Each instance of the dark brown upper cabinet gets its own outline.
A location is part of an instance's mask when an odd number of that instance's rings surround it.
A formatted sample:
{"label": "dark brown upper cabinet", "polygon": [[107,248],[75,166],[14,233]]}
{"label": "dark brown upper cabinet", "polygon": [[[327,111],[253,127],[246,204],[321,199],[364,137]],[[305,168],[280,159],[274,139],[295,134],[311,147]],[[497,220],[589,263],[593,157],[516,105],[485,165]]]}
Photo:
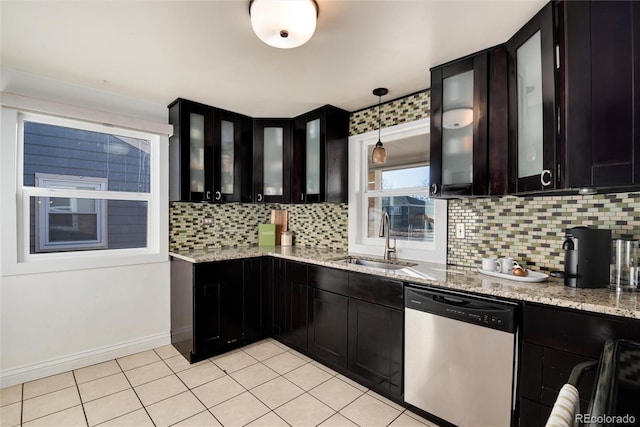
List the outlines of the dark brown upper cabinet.
{"label": "dark brown upper cabinet", "polygon": [[[435,197],[447,197],[501,195],[506,192],[507,138],[507,89],[505,83],[507,69],[505,46],[499,46],[431,69],[430,187],[430,196]],[[488,145],[491,138],[491,151]]]}
{"label": "dark brown upper cabinet", "polygon": [[179,98],[169,105],[169,123],[174,126],[174,133],[170,140],[170,201],[199,201],[216,202],[249,201],[251,196],[251,170],[246,167],[247,160],[251,158],[251,118],[238,114]]}
{"label": "dark brown upper cabinet", "polygon": [[295,126],[293,148],[291,195],[291,201],[295,203],[316,202],[325,202],[346,203],[347,201],[349,112],[327,105],[295,118],[294,122]]}
{"label": "dark brown upper cabinet", "polygon": [[509,57],[509,129],[510,141],[509,192],[516,194],[554,191],[568,193],[583,189],[601,191],[618,191],[640,187],[640,83],[640,4],[634,1],[555,1],[547,5],[507,42]]}
{"label": "dark brown upper cabinet", "polygon": [[556,153],[557,131],[556,82],[556,48],[554,26],[554,5],[550,3],[543,8],[507,42],[508,59],[510,168],[509,193],[517,193],[556,189],[559,185]]}
{"label": "dark brown upper cabinet", "polygon": [[558,23],[560,62],[559,80],[562,97],[560,112],[560,147],[559,158],[564,167],[561,171],[560,180],[562,186],[568,188],[594,187],[599,188],[623,188],[640,184],[640,4],[636,1],[567,1],[555,3]]}
{"label": "dark brown upper cabinet", "polygon": [[255,119],[253,131],[253,185],[254,201],[260,203],[266,202],[275,203],[290,203],[291,182],[292,140],[293,119]]}

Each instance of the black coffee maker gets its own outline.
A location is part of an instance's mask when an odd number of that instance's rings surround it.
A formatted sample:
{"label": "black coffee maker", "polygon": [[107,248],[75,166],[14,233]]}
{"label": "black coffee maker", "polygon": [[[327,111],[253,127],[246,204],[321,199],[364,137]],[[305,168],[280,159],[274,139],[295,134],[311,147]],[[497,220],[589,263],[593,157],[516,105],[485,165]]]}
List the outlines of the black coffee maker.
{"label": "black coffee maker", "polygon": [[564,271],[556,276],[563,277],[566,286],[581,288],[603,288],[608,287],[610,280],[611,236],[611,230],[605,229],[596,229],[580,226],[566,229],[563,247],[565,251]]}

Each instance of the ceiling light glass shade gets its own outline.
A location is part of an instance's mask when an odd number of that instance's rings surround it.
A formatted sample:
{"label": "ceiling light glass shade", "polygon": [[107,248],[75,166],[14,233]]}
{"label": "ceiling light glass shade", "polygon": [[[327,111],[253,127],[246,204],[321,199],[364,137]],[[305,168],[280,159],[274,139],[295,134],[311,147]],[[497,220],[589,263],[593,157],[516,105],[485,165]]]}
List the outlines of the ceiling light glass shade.
{"label": "ceiling light glass shade", "polygon": [[372,152],[372,163],[377,164],[382,164],[386,162],[386,151],[381,141],[378,141],[373,151]]}
{"label": "ceiling light glass shade", "polygon": [[442,116],[442,127],[446,129],[456,129],[465,127],[469,125],[473,122],[473,108],[457,108],[447,111],[445,111]]}
{"label": "ceiling light glass shade", "polygon": [[294,48],[302,45],[308,41],[315,32],[318,13],[317,5],[314,0],[251,0],[250,7],[251,24],[255,34],[265,43],[276,48]]}

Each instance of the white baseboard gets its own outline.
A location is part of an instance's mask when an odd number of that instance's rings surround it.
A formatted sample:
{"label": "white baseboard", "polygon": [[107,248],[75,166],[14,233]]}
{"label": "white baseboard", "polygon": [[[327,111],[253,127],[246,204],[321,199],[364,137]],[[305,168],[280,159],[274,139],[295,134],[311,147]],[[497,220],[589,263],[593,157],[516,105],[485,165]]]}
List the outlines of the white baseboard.
{"label": "white baseboard", "polygon": [[47,360],[40,362],[0,371],[0,388],[6,387],[88,366],[163,346],[171,343],[171,337],[169,332],[148,336],[107,346]]}

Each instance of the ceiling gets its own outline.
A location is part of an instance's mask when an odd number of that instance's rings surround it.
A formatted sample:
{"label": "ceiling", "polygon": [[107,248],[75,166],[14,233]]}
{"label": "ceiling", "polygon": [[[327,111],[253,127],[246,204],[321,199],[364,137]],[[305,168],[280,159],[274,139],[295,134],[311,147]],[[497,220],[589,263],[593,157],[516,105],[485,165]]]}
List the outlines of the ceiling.
{"label": "ceiling", "polygon": [[277,49],[262,43],[252,32],[248,10],[249,0],[169,1],[144,0],[126,1],[46,1],[0,0],[1,38],[0,63],[4,67],[166,105],[179,96],[256,117],[292,117],[328,103],[352,111],[376,104],[379,99],[371,94],[375,87],[387,87],[390,93],[381,100],[390,100],[430,87],[429,68],[505,41],[545,4],[547,0],[449,1],[421,0],[318,0],[319,15],[316,33],[308,43],[295,49]]}

